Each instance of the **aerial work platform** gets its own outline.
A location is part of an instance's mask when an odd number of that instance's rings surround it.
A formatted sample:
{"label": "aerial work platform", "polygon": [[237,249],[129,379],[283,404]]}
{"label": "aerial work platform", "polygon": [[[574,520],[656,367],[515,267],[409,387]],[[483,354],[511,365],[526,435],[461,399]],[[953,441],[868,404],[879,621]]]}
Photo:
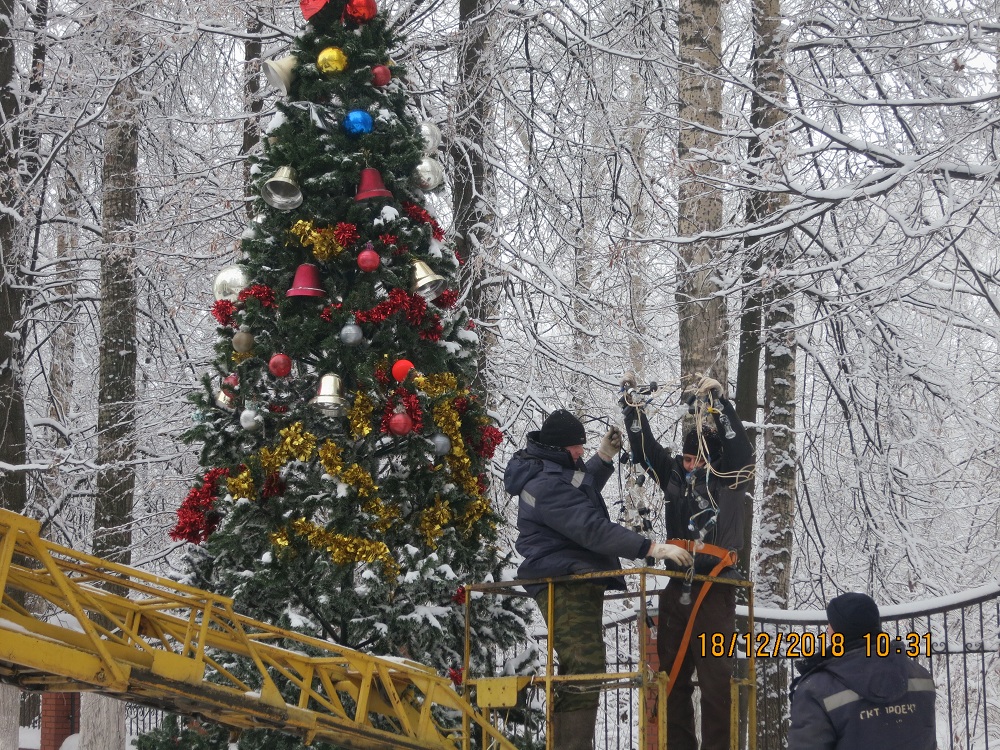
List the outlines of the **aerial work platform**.
{"label": "aerial work platform", "polygon": [[[544,691],[545,723],[550,727],[554,685],[570,680],[603,691],[625,691],[635,695],[639,748],[665,748],[667,675],[651,667],[641,649],[632,670],[572,677],[553,675],[554,656],[548,643],[545,674],[474,677],[469,670],[471,629],[467,604],[463,694],[433,668],[407,660],[374,656],[263,623],[234,612],[232,599],[70,549],[41,538],[39,522],[0,508],[0,680],[33,691],[89,691],[221,724],[234,730],[271,729],[300,737],[306,745],[319,739],[351,750],[432,749],[516,750],[499,726],[512,730],[505,718],[515,706],[523,706],[525,688]],[[649,639],[646,579],[677,574],[643,568],[615,573],[639,575],[637,626],[641,644]],[[755,746],[753,712],[754,673],[752,653],[748,678],[733,679],[733,727],[738,726],[737,706],[740,690],[750,693],[749,748]],[[469,585],[466,590],[484,595],[510,595],[514,582]],[[225,665],[238,659],[250,676],[238,676]],[[603,573],[571,577],[577,579],[610,575]],[[546,731],[546,747],[552,749],[551,732]]]}

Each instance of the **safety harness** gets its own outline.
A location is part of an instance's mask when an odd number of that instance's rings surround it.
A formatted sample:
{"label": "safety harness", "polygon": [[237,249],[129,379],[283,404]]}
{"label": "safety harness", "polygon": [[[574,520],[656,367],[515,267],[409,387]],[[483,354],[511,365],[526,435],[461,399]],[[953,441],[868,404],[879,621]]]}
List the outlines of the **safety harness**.
{"label": "safety harness", "polygon": [[[709,577],[715,578],[725,568],[736,564],[736,556],[734,551],[715,545],[694,540],[680,539],[670,539],[666,543],[686,550],[693,556],[697,554],[705,554],[718,558],[718,561],[709,573]],[[713,581],[704,581],[698,595],[693,604],[678,652],[670,669],[666,691],[668,696],[674,685],[682,665],[693,630],[697,613]]]}

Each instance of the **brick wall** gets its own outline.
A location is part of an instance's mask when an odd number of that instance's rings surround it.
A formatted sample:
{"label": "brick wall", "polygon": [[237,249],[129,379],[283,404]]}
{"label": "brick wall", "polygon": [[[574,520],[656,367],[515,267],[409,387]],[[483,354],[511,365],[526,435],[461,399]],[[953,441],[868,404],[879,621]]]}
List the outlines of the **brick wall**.
{"label": "brick wall", "polygon": [[79,693],[45,693],[42,697],[40,750],[59,750],[66,738],[73,734],[79,732],[80,700]]}

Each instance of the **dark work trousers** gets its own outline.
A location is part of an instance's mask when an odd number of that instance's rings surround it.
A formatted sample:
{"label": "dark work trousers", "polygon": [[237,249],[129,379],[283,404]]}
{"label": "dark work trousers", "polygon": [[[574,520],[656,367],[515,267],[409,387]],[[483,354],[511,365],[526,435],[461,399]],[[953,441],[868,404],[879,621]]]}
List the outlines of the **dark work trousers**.
{"label": "dark work trousers", "polygon": [[[558,675],[605,673],[606,669],[606,651],[603,628],[605,582],[586,582],[554,584],[554,625],[548,622],[547,588],[534,597],[547,623],[559,664]],[[556,687],[553,712],[563,712],[597,708],[600,700],[600,682],[585,682],[577,685],[561,683],[564,687]]]}
{"label": "dark work trousers", "polygon": [[[735,631],[735,586],[716,583],[711,585],[698,611],[682,665],[667,701],[667,749],[672,750],[699,750],[695,730],[693,698],[693,675],[696,669],[701,695],[702,750],[730,750],[730,734],[731,680],[734,659],[727,657],[713,657],[710,650],[712,633],[723,633],[726,645]],[[660,595],[657,646],[661,670],[670,673],[689,618],[703,582],[693,582],[690,605],[682,605],[679,601],[682,591],[681,579],[672,579],[664,592]],[[706,653],[702,654],[703,642],[697,636],[706,633],[704,642]]]}

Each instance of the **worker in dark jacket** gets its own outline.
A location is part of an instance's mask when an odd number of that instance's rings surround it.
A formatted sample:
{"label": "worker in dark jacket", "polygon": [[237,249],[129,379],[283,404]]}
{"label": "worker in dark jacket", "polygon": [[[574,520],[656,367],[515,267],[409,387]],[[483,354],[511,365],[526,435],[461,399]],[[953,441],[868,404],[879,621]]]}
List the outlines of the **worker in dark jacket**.
{"label": "worker in dark jacket", "polygon": [[[655,543],[633,531],[611,521],[601,491],[612,473],[614,456],[622,449],[621,432],[612,427],[603,438],[597,453],[585,465],[582,461],[586,432],[580,420],[566,410],[556,410],[545,419],[540,431],[528,432],[526,448],[515,454],[506,467],[504,481],[508,493],[519,496],[516,549],[524,559],[517,572],[522,580],[621,570],[621,557],[669,559],[682,564],[691,562],[691,556],[681,548]],[[603,604],[606,587],[625,589],[624,578],[611,576],[556,584],[554,588],[554,622],[549,622],[547,584],[526,584],[546,620],[558,659],[560,675],[603,673],[607,669],[603,627]],[[553,712],[554,747],[564,750],[591,750],[600,696],[596,684],[584,682],[574,686],[562,683],[556,691]]]}
{"label": "worker in dark jacket", "polygon": [[712,417],[716,428],[699,424],[686,433],[681,454],[674,455],[658,443],[635,396],[635,376],[628,372],[623,379],[623,404],[632,461],[646,471],[664,491],[666,532],[671,543],[683,545],[695,553],[694,568],[667,560],[667,568],[688,573],[686,580],[672,579],[660,598],[656,647],[661,669],[670,675],[667,702],[667,746],[672,750],[698,750],[695,726],[693,675],[696,669],[701,695],[701,750],[730,750],[732,656],[715,657],[703,650],[714,634],[721,633],[729,644],[735,632],[735,586],[718,583],[704,583],[691,580],[694,574],[742,578],[735,570],[736,553],[743,545],[744,513],[748,499],[746,488],[754,469],[753,451],[744,428],[718,380],[702,378],[692,394]]}
{"label": "worker in dark jacket", "polygon": [[903,748],[907,750],[933,750],[936,746],[935,711],[935,688],[930,673],[911,658],[892,649],[887,657],[876,656],[876,636],[882,631],[878,609],[872,598],[860,593],[846,593],[831,600],[827,608],[830,632],[843,635],[845,652],[839,657],[827,652],[799,662],[795,665],[802,674],[791,685],[791,724],[788,736],[788,750],[867,750],[871,748]]}

